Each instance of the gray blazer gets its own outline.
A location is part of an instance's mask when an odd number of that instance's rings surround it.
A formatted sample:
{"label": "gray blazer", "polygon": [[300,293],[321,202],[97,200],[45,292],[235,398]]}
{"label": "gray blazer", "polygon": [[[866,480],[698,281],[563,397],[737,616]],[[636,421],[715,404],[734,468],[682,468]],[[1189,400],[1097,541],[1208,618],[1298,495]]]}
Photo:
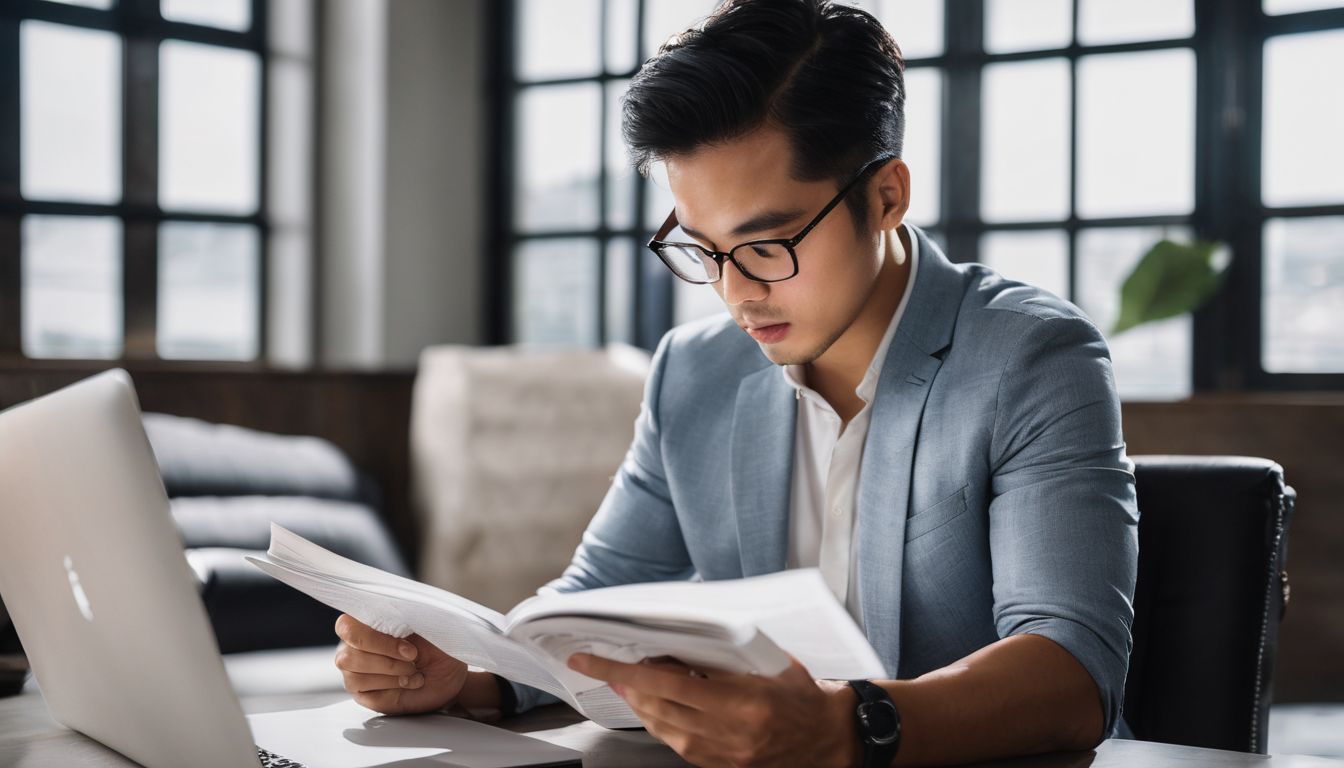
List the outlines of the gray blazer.
{"label": "gray blazer", "polygon": [[[1078,308],[1042,290],[1005,279],[985,266],[951,263],[923,233],[912,227],[921,257],[915,285],[882,369],[861,464],[857,506],[857,587],[865,631],[891,678],[914,678],[1012,634],[1033,633],[1052,639],[1076,656],[1098,684],[1109,734],[1118,721],[1131,644],[1132,600],[1136,574],[1138,511],[1108,350],[1100,333]],[[785,569],[796,401],[780,372],[728,317],[720,317],[672,329],[658,346],[631,448],[565,573],[545,588],[565,591],[658,580],[738,578]],[[537,701],[536,691],[519,690],[523,708]]]}

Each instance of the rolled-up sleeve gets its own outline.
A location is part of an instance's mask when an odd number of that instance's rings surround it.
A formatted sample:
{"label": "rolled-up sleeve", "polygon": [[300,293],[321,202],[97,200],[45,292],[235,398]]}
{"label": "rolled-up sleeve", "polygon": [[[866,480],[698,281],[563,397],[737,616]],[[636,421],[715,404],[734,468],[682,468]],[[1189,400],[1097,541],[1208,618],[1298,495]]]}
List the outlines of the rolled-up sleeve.
{"label": "rolled-up sleeve", "polygon": [[1120,407],[1106,343],[1094,326],[1083,318],[1062,316],[1036,320],[1020,339],[1002,374],[991,448],[993,497],[990,507],[990,540],[994,585],[994,607],[997,635],[1037,634],[1049,638],[1070,652],[1090,674],[1099,689],[1106,734],[1112,734],[1120,718],[1130,650],[1138,547],[1137,532],[1138,513],[1131,462],[1127,459],[1121,429]]}

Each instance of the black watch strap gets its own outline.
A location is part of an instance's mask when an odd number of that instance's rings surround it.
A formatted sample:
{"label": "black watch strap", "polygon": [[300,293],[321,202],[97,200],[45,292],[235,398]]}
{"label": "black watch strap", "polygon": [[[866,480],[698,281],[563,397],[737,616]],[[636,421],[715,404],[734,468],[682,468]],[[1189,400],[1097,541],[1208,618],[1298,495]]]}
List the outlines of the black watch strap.
{"label": "black watch strap", "polygon": [[862,768],[886,768],[891,765],[899,749],[901,738],[901,722],[899,713],[888,692],[881,687],[867,680],[851,680],[847,682],[856,693],[858,700],[855,715],[856,728],[863,754]]}
{"label": "black watch strap", "polygon": [[492,676],[494,677],[500,696],[500,711],[502,717],[508,717],[517,714],[517,697],[516,692],[509,680],[497,674]]}

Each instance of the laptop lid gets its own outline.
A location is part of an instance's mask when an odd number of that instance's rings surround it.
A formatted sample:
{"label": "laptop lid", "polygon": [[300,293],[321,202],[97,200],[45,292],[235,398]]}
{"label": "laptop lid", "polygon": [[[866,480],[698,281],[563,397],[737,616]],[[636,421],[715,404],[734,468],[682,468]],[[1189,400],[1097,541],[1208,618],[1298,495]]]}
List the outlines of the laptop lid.
{"label": "laptop lid", "polygon": [[130,376],[114,369],[0,413],[0,591],[26,651],[47,706],[55,719],[150,768],[186,765],[227,768],[258,765],[249,728],[228,679],[169,510],[168,500],[143,426]]}

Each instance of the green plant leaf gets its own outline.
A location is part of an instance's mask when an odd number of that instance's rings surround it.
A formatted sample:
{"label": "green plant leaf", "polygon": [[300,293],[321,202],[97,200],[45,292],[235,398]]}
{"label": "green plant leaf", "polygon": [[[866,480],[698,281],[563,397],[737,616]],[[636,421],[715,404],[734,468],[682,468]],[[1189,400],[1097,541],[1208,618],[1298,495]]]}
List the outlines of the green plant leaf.
{"label": "green plant leaf", "polygon": [[1200,241],[1187,244],[1164,239],[1153,246],[1137,264],[1122,286],[1120,314],[1110,335],[1115,335],[1143,324],[1178,316],[1193,311],[1203,304],[1218,288],[1226,265],[1215,258],[1221,244],[1214,242]]}

